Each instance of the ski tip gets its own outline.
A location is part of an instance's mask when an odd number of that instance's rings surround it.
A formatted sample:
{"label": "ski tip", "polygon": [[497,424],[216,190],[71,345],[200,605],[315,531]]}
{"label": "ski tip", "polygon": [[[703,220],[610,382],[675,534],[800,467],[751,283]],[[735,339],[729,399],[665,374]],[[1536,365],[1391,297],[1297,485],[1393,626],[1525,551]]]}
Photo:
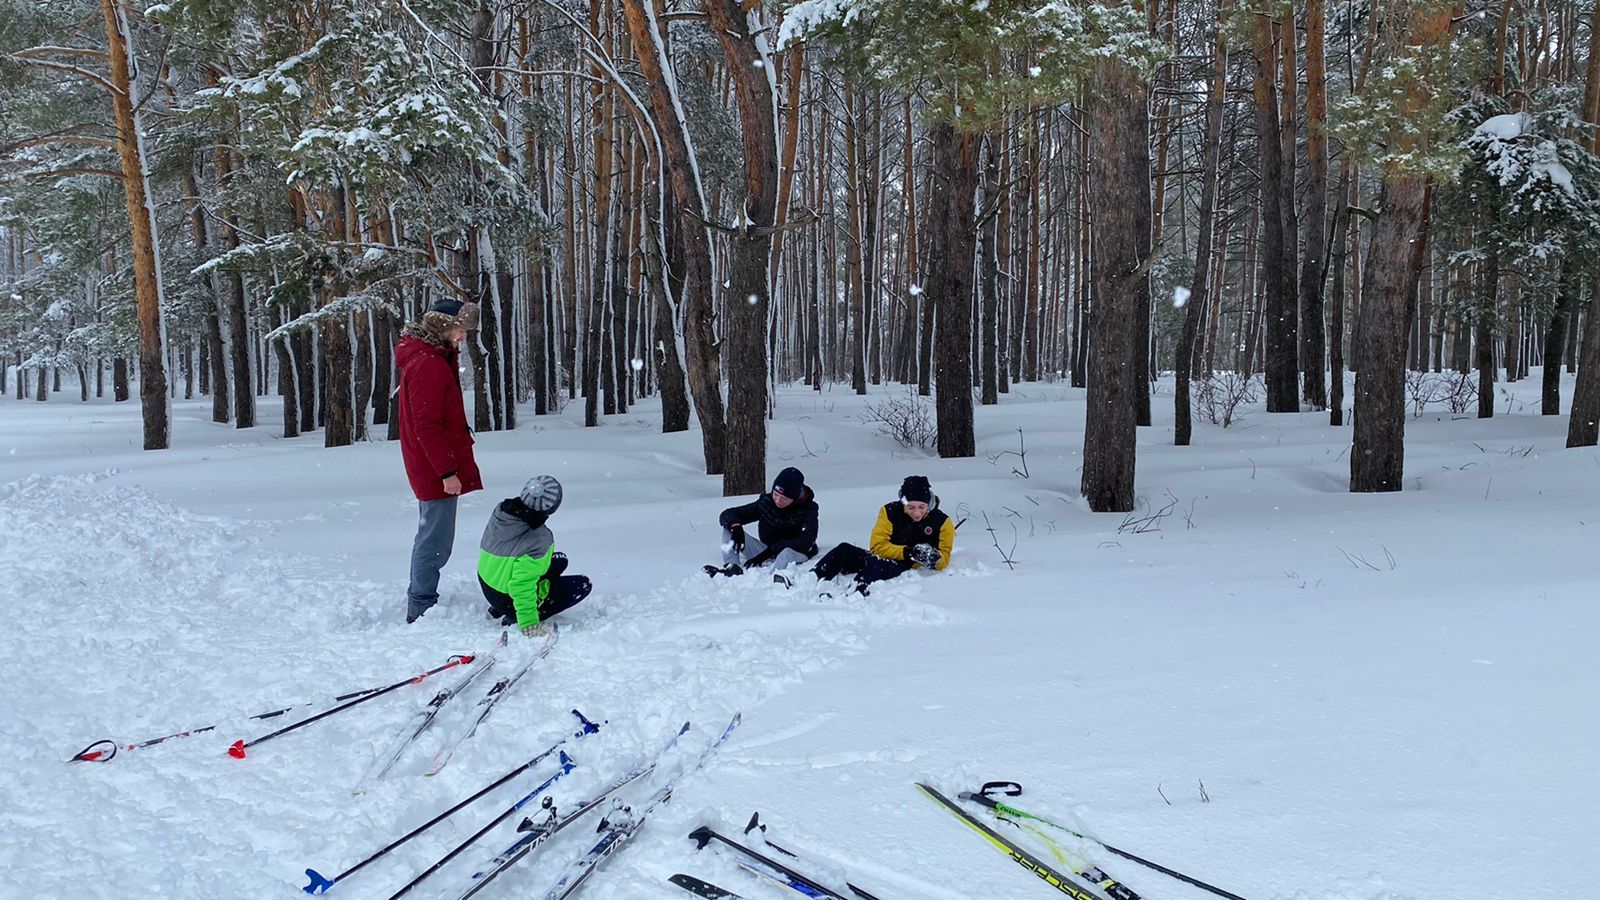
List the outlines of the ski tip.
{"label": "ski tip", "polygon": [[311,883],[303,888],[304,892],[311,895],[319,895],[325,893],[333,887],[334,882],[311,868],[306,868],[305,873]]}
{"label": "ski tip", "polygon": [[245,743],[242,738],[228,747],[227,754],[231,757],[237,759],[242,759],[246,758]]}
{"label": "ski tip", "polygon": [[685,721],[681,727],[678,733],[680,736],[687,733],[690,729],[692,723],[689,721]]}

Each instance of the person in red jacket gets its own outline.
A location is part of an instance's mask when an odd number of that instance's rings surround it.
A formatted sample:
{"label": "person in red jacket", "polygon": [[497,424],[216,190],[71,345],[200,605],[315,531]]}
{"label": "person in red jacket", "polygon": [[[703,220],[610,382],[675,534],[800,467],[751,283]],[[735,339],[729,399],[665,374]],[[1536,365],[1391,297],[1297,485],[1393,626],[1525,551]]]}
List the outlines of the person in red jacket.
{"label": "person in red jacket", "polygon": [[468,426],[458,374],[459,344],[477,323],[478,306],[447,298],[434,304],[418,322],[406,324],[396,348],[396,366],[400,372],[398,396],[401,453],[408,479],[419,504],[419,523],[411,558],[406,622],[411,623],[437,603],[441,568],[449,561],[454,541],[458,496],[484,487],[473,454],[473,437]]}

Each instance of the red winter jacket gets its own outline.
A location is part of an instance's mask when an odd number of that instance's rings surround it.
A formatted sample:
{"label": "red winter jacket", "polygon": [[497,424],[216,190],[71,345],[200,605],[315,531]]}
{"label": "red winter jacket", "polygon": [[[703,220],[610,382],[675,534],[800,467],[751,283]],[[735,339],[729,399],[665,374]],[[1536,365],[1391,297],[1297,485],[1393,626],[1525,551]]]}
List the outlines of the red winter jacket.
{"label": "red winter jacket", "polygon": [[419,501],[444,500],[443,480],[453,473],[462,483],[462,494],[482,489],[481,477],[473,456],[473,438],[467,424],[462,393],[457,374],[459,353],[408,335],[399,340],[396,350],[396,366],[400,370],[399,407],[399,430],[402,456],[410,485]]}

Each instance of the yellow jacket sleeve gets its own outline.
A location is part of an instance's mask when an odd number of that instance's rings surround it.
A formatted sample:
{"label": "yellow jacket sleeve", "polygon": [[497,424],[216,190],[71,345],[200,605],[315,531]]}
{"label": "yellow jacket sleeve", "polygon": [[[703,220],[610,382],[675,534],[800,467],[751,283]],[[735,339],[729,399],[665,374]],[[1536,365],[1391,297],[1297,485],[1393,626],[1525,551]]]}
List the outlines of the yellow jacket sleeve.
{"label": "yellow jacket sleeve", "polygon": [[953,543],[955,531],[955,523],[947,516],[940,530],[938,545],[940,557],[934,568],[939,571],[947,567],[951,560],[953,549]]}
{"label": "yellow jacket sleeve", "polygon": [[905,547],[891,542],[892,528],[886,509],[880,506],[876,522],[871,532],[869,544],[869,550],[874,555],[892,560],[905,561]]}

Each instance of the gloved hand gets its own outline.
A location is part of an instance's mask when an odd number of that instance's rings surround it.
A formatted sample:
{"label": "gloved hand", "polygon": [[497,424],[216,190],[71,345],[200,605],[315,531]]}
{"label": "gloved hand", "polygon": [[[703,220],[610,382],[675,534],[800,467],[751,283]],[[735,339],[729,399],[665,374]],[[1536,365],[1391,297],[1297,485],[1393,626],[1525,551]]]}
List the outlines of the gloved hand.
{"label": "gloved hand", "polygon": [[729,527],[730,538],[732,542],[733,548],[736,552],[742,552],[745,542],[745,533],[742,525],[736,523]]}
{"label": "gloved hand", "polygon": [[532,638],[546,637],[552,631],[552,625],[546,622],[539,622],[537,623],[532,623],[521,626],[522,635]]}
{"label": "gloved hand", "polygon": [[926,568],[932,568],[940,561],[940,554],[938,549],[929,544],[919,543],[909,548],[907,552],[907,559]]}
{"label": "gloved hand", "polygon": [[569,561],[565,554],[560,552],[557,552],[552,555],[552,559],[547,571],[545,577],[552,580],[558,577],[565,571],[568,566]]}

